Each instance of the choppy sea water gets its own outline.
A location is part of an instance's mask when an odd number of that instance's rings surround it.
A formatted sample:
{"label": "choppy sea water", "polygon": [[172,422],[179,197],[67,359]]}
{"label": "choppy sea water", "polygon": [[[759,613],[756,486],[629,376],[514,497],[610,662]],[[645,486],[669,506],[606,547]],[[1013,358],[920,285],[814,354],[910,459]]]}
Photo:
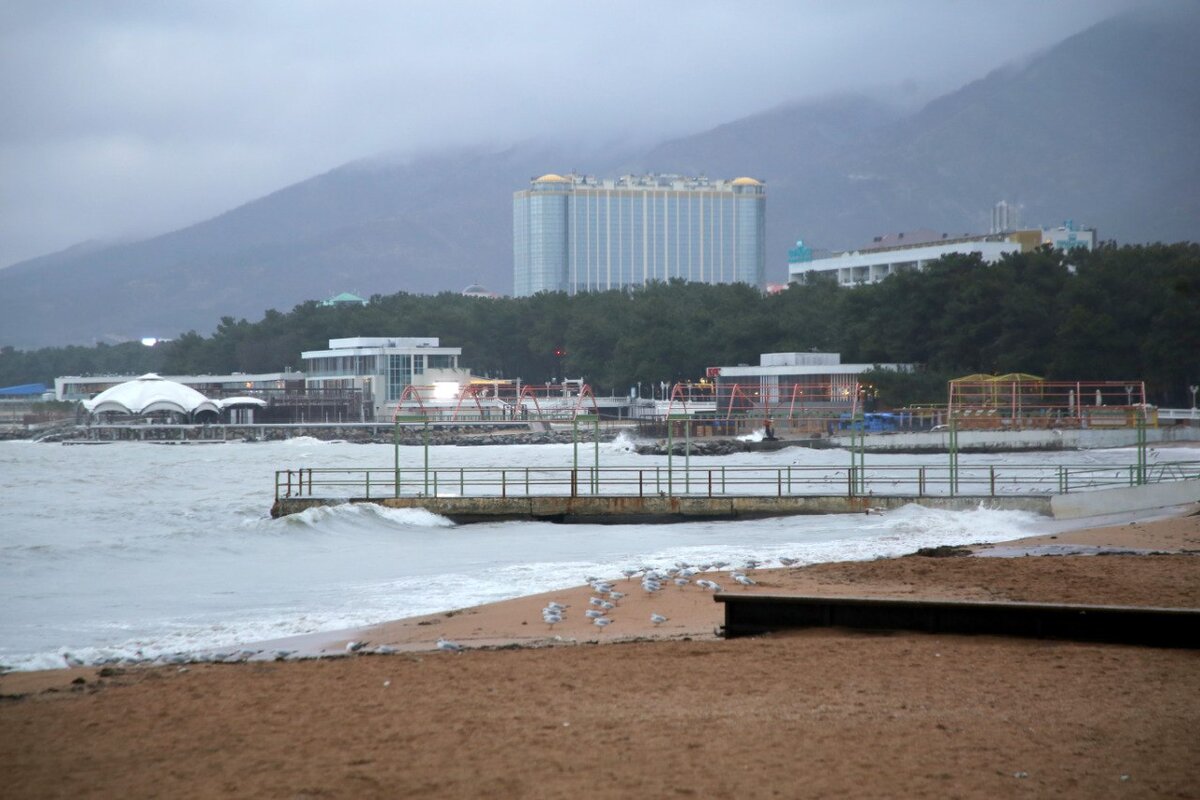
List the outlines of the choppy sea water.
{"label": "choppy sea water", "polygon": [[[1012,539],[1038,532],[1044,521],[1031,513],[985,509],[951,512],[910,506],[882,515],[793,517],[754,521],[612,526],[511,522],[458,526],[429,512],[364,505],[323,508],[275,521],[269,517],[275,469],[306,466],[385,467],[392,463],[392,447],[294,439],[286,442],[164,446],[140,442],[85,447],[0,441],[0,665],[19,670],[64,667],[66,654],[92,664],[112,657],[155,657],[359,626],[577,585],[589,574],[614,576],[627,567],[721,560],[734,563],[792,557],[807,563],[898,555],[926,546]],[[571,445],[432,447],[431,462],[440,466],[571,466]],[[711,459],[712,464],[847,464],[847,453],[790,448],[772,453],[750,453]],[[636,455],[626,440],[600,446],[603,465],[654,465],[666,459]],[[997,455],[978,460],[1052,464],[1064,459],[1062,453]],[[1075,454],[1102,464],[1127,465],[1134,457],[1128,449]],[[894,463],[942,463],[946,457],[896,456]],[[404,463],[421,464],[420,448],[401,448]],[[1172,457],[1197,458],[1195,449]]]}

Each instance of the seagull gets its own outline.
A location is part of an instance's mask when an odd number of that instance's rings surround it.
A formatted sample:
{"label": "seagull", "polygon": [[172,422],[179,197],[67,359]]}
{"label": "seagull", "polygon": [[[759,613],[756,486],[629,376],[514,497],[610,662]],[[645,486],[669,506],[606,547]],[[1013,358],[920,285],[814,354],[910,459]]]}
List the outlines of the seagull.
{"label": "seagull", "polygon": [[562,616],[557,614],[543,614],[543,619],[552,630],[554,625],[562,621]]}
{"label": "seagull", "polygon": [[747,587],[752,585],[756,585],[756,581],[742,574],[739,574],[734,577],[735,582],[740,583],[743,587]]}
{"label": "seagull", "polygon": [[613,585],[607,582],[596,582],[592,584],[592,588],[599,593],[605,594],[613,590]]}
{"label": "seagull", "polygon": [[551,601],[551,602],[547,604],[547,608],[557,613],[562,613],[565,609],[569,608],[569,605],[562,604],[555,601]]}
{"label": "seagull", "polygon": [[438,639],[436,647],[440,650],[457,653],[462,651],[462,646],[456,642],[443,638]]}
{"label": "seagull", "polygon": [[600,608],[606,611],[610,611],[616,608],[616,604],[609,602],[605,601],[600,604]]}
{"label": "seagull", "polygon": [[622,571],[622,575],[627,579],[632,579],[633,576],[637,574],[638,570],[634,569],[626,569]]}
{"label": "seagull", "polygon": [[617,591],[613,591],[608,594],[613,603],[619,603],[620,599],[624,598],[626,596],[625,593]]}
{"label": "seagull", "polygon": [[797,563],[799,559],[787,557],[781,557],[777,560],[784,566],[790,567]]}
{"label": "seagull", "polygon": [[605,602],[602,598],[596,597],[590,597],[589,600],[589,604],[593,607],[599,607]]}
{"label": "seagull", "polygon": [[585,616],[593,620],[600,619],[605,617],[606,611],[590,609],[585,612]]}
{"label": "seagull", "polygon": [[346,648],[346,652],[357,652],[364,648],[369,643],[365,641],[352,641],[347,643]]}
{"label": "seagull", "polygon": [[668,621],[668,618],[660,614],[656,613],[652,613],[650,616],[650,621],[656,626]]}
{"label": "seagull", "polygon": [[680,577],[674,579],[674,583],[682,590],[690,582],[688,578]]}
{"label": "seagull", "polygon": [[593,624],[603,629],[605,627],[613,622],[613,620],[609,618],[604,617],[600,617],[593,620]]}

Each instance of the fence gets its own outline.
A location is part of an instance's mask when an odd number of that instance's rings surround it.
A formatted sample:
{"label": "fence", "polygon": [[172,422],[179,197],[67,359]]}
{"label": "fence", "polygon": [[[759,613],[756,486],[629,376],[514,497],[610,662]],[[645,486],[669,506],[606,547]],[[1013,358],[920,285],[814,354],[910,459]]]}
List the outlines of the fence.
{"label": "fence", "polygon": [[795,466],[765,467],[736,466],[712,467],[514,467],[500,468],[456,467],[304,468],[275,471],[275,498],[293,497],[377,499],[406,496],[457,497],[615,496],[642,497],[653,495],[715,497],[724,496],[913,496],[963,496],[994,497],[1002,495],[1055,494],[1156,483],[1200,479],[1200,461],[1164,463],[1153,467],[1077,465],[1040,466],[1034,465],[974,466],[896,465],[872,467]]}

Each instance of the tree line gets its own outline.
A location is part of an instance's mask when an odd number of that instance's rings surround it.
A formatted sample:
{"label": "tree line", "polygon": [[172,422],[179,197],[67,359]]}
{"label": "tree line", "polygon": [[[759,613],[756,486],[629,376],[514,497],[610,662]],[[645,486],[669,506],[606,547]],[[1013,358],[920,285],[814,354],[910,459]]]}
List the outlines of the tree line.
{"label": "tree line", "polygon": [[18,351],[0,348],[0,386],[52,380],[56,375],[161,372],[167,375],[302,370],[301,351],[327,348],[328,339],[356,336],[437,336],[444,346],[463,347],[462,363],[477,375],[540,382],[580,376],[602,393],[625,393],[636,384],[697,380],[709,366],[756,364],[760,353],[802,351],[840,352],[845,363],[911,363],[919,366],[913,374],[873,373],[886,405],[944,401],[946,380],[966,374],[1025,372],[1056,380],[1145,380],[1153,403],[1181,406],[1191,403],[1187,386],[1200,383],[1200,244],[1118,246],[1109,243],[1089,252],[1046,249],[1008,255],[990,266],[974,255],[947,256],[922,271],[898,273],[879,283],[851,288],[820,279],[767,296],[747,285],[709,285],[674,281],[630,289],[578,294],[545,293],[523,298],[477,298],[451,293],[374,295],[365,306],[304,303],[285,314],[271,309],[257,322],[225,317],[208,337],[192,331],[150,349],[138,343]]}

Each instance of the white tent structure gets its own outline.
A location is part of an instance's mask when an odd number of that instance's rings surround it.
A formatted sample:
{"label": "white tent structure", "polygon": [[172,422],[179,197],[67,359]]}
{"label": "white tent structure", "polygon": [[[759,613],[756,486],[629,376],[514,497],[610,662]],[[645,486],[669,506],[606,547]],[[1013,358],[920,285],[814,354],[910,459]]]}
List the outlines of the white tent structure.
{"label": "white tent structure", "polygon": [[209,412],[219,414],[220,408],[218,404],[192,388],[176,382],[167,380],[154,373],[149,373],[133,380],[111,387],[91,400],[81,401],[84,408],[93,414],[112,412],[141,415],[157,412],[172,412],[190,417],[199,412]]}

